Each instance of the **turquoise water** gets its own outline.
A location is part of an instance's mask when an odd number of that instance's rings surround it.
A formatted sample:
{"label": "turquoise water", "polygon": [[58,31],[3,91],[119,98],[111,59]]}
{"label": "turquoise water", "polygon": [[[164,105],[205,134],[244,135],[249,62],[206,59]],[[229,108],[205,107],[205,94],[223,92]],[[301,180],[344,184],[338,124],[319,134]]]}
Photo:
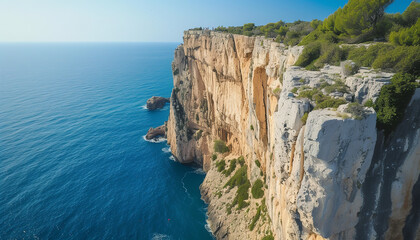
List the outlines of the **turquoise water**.
{"label": "turquoise water", "polygon": [[177,44],[117,43],[108,44],[90,43],[56,43],[22,44],[2,43],[0,47],[0,239],[213,239],[206,229],[206,204],[200,199],[199,186],[206,175],[199,169],[173,162],[166,142],[152,143],[142,139],[149,127],[159,126],[166,121],[169,113],[168,105],[162,110],[151,112],[144,109],[145,101],[153,95],[169,97],[172,89],[171,61]]}

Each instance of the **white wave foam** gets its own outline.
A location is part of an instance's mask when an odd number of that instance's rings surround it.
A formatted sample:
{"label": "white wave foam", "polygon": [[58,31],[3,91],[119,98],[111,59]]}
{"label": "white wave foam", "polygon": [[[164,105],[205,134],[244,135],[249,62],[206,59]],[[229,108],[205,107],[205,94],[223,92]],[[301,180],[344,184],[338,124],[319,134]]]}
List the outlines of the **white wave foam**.
{"label": "white wave foam", "polygon": [[160,137],[152,139],[148,140],[150,139],[146,139],[146,135],[144,135],[143,138],[145,141],[155,143],[159,143],[167,141],[167,139],[163,137]]}
{"label": "white wave foam", "polygon": [[166,153],[170,153],[171,151],[170,147],[165,147],[167,148],[162,148],[162,151]]}
{"label": "white wave foam", "polygon": [[144,110],[149,110],[147,108],[147,104],[145,104],[140,107]]}
{"label": "white wave foam", "polygon": [[203,169],[199,168],[198,168],[192,172],[199,175],[206,175],[205,171]]}
{"label": "white wave foam", "polygon": [[162,240],[171,239],[171,237],[165,234],[158,233],[154,233],[152,239],[153,240]]}
{"label": "white wave foam", "polygon": [[171,160],[175,162],[176,162],[176,160],[174,156],[172,155],[168,158]]}
{"label": "white wave foam", "polygon": [[205,228],[209,233],[213,234],[211,228],[211,224],[209,220],[207,218],[206,220]]}

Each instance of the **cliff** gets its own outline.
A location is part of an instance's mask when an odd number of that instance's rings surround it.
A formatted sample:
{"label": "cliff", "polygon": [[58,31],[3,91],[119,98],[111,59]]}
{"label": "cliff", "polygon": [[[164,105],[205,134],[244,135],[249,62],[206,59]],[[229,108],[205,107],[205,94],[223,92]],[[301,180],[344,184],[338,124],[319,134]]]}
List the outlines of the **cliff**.
{"label": "cliff", "polygon": [[[372,108],[360,107],[361,117],[348,110],[353,101],[365,102],[378,97],[381,87],[389,82],[392,74],[374,71],[363,68],[351,76],[345,76],[341,67],[327,66],[319,71],[309,71],[293,66],[304,47],[288,47],[261,37],[251,37],[206,31],[185,31],[184,44],[175,49],[175,57],[172,65],[174,85],[170,100],[170,114],[167,124],[167,138],[174,156],[181,163],[197,162],[208,173],[201,189],[203,197],[209,204],[208,212],[211,229],[218,239],[258,239],[271,234],[277,239],[393,239],[405,237],[419,237],[419,180],[420,89],[414,94],[403,121],[392,135],[386,138],[376,130],[376,113]],[[230,180],[244,170],[249,184],[230,186]],[[214,140],[223,140],[229,149],[228,153],[215,153]],[[322,107],[315,95],[322,96],[340,104],[329,108]],[[264,198],[255,197],[254,188],[258,181],[263,182]],[[244,167],[235,167],[241,156],[244,160]],[[252,197],[247,187],[244,194],[244,187],[252,186]],[[244,205],[237,204],[244,199]],[[230,165],[233,170],[224,168]]]}

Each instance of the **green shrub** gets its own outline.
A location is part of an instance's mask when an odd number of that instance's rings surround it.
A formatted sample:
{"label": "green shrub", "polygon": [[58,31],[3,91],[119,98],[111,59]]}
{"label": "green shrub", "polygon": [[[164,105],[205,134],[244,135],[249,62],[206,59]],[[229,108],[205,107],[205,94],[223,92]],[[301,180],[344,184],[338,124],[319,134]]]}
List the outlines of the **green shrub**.
{"label": "green shrub", "polygon": [[420,46],[400,46],[390,50],[386,52],[381,52],[372,64],[372,67],[376,69],[386,69],[390,70],[394,72],[403,72],[412,74],[416,76],[420,76]]}
{"label": "green shrub", "polygon": [[237,159],[237,162],[242,166],[240,167],[244,166],[245,162],[244,158],[245,157],[241,156]]}
{"label": "green shrub", "polygon": [[262,240],[274,240],[274,238],[272,234],[268,235],[267,235],[262,238]]}
{"label": "green shrub", "polygon": [[380,92],[380,94],[375,104],[375,110],[377,113],[377,127],[380,129],[384,129],[387,135],[394,130],[403,117],[405,109],[409,102],[416,88],[415,77],[410,74],[398,73],[393,76],[390,84],[383,86]]}
{"label": "green shrub", "polygon": [[263,184],[263,182],[259,179],[257,179],[254,183],[251,190],[252,195],[255,199],[262,198],[264,195],[264,191],[262,190]]}
{"label": "green shrub", "polygon": [[295,94],[296,94],[298,90],[298,89],[299,88],[295,87],[290,91]]}
{"label": "green shrub", "polygon": [[258,207],[256,215],[252,218],[251,224],[249,226],[249,230],[252,231],[255,227],[256,223],[259,219],[261,214],[261,207],[262,206]]}
{"label": "green shrub", "polygon": [[236,159],[232,159],[230,162],[230,165],[228,169],[226,170],[224,174],[226,175],[224,176],[228,176],[235,170],[237,161]]}
{"label": "green shrub", "polygon": [[281,90],[278,86],[277,88],[273,90],[273,94],[277,96],[280,94]]}
{"label": "green shrub", "polygon": [[254,127],[251,123],[250,128],[253,132],[254,128]]}
{"label": "green shrub", "polygon": [[261,165],[261,164],[259,160],[255,160],[255,163],[260,169]]}
{"label": "green shrub", "polygon": [[348,93],[349,88],[348,87],[344,82],[340,80],[336,80],[332,85],[325,86],[325,90],[328,94],[334,92]]}
{"label": "green shrub", "polygon": [[227,147],[225,142],[221,140],[215,140],[214,143],[214,151],[220,153],[225,153],[229,151],[229,148]]}
{"label": "green shrub", "polygon": [[391,32],[390,36],[389,37],[390,42],[397,45],[407,45],[405,46],[419,45],[420,43],[420,19],[419,17],[416,24],[408,28],[403,28],[396,32]]}
{"label": "green shrub", "polygon": [[248,191],[250,187],[250,183],[247,177],[247,166],[245,165],[238,169],[235,173],[228,181],[225,185],[225,187],[229,186],[230,189],[236,186],[238,187],[236,195],[230,207],[232,207],[236,205],[238,205],[237,209],[241,209],[249,205],[246,201],[249,197]]}
{"label": "green shrub", "polygon": [[365,114],[364,107],[357,102],[353,102],[355,103],[350,103],[345,110],[345,112],[352,114],[353,117],[358,120],[362,120],[365,116]]}
{"label": "green shrub", "polygon": [[215,154],[212,155],[212,159],[214,162],[217,158],[217,155]]}
{"label": "green shrub", "polygon": [[315,42],[307,44],[295,64],[297,66],[305,67],[309,65],[317,59],[318,59],[321,53],[321,43],[319,42]]}
{"label": "green shrub", "polygon": [[217,171],[220,172],[221,172],[225,169],[226,163],[224,159],[221,160],[217,162],[216,163]]}
{"label": "green shrub", "polygon": [[374,108],[375,105],[372,99],[368,99],[364,104],[365,107],[370,107]]}
{"label": "green shrub", "polygon": [[306,113],[302,116],[301,120],[304,126],[306,124],[309,112],[308,114],[308,112],[304,112]]}
{"label": "green shrub", "polygon": [[315,108],[316,109],[333,108],[337,108],[341,105],[346,103],[346,101],[342,99],[336,99],[329,97],[326,98],[326,99],[318,103]]}

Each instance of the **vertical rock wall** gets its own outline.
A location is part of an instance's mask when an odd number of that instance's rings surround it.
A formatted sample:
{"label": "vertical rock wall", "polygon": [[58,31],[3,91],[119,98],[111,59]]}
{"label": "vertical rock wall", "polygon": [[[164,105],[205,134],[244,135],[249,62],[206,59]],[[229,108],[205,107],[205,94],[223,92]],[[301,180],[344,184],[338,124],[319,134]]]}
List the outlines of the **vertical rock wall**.
{"label": "vertical rock wall", "polygon": [[[208,172],[202,187],[203,196],[209,204],[209,219],[213,221],[210,227],[218,238],[235,239],[239,238],[258,239],[263,234],[247,228],[252,210],[242,215],[229,216],[221,210],[221,201],[229,201],[229,196],[220,197],[220,189],[228,179],[217,173],[211,160],[214,140],[220,139],[226,142],[230,150],[226,158],[244,156],[248,169],[248,176],[252,184],[261,174],[265,180],[265,201],[270,219],[270,227],[276,239],[356,239],[418,237],[419,213],[418,205],[419,195],[419,109],[419,92],[417,91],[407,111],[404,121],[393,136],[386,139],[376,131],[376,115],[373,109],[365,108],[365,115],[362,119],[356,118],[345,112],[346,104],[336,109],[313,110],[313,103],[305,98],[297,98],[296,88],[319,88],[325,83],[344,82],[348,87],[348,93],[332,92],[330,96],[361,102],[378,97],[381,86],[389,82],[392,74],[377,72],[361,68],[357,74],[348,77],[340,76],[340,67],[328,66],[319,71],[309,71],[292,66],[302,51],[302,47],[288,47],[261,37],[252,37],[205,31],[185,31],[183,44],[177,48],[172,66],[174,81],[174,88],[171,95],[170,114],[167,124],[167,136],[173,155],[182,163],[197,162]],[[301,118],[309,111],[306,123]],[[257,166],[255,159],[262,165]]]}

